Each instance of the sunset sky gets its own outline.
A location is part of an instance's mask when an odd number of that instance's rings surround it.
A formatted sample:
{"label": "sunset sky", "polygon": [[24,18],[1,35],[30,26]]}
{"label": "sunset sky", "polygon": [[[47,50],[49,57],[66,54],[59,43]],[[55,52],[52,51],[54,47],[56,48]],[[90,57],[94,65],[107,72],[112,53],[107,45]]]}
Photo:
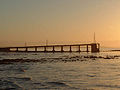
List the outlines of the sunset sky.
{"label": "sunset sky", "polygon": [[89,43],[93,42],[93,36],[95,31],[96,35],[96,38],[97,42],[101,43],[102,46],[107,47],[120,47],[120,0],[0,0],[0,46],[10,46],[23,45],[25,41],[29,44],[36,44],[36,45],[45,43],[45,40],[48,40],[50,44],[61,43],[61,44],[78,43]]}

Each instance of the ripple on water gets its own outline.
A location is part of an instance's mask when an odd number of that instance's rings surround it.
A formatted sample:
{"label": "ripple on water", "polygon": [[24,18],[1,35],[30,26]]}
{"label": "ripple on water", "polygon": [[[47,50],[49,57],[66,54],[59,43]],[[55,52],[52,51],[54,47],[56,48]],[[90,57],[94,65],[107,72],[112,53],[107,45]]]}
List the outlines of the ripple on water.
{"label": "ripple on water", "polygon": [[22,78],[16,78],[24,81],[31,81],[33,79],[30,77],[24,77]]}
{"label": "ripple on water", "polygon": [[14,89],[19,90],[20,89],[24,89],[16,83],[8,80],[0,80],[0,89],[7,90]]}
{"label": "ripple on water", "polygon": [[[24,84],[29,83],[27,82],[32,83],[32,78],[30,77],[8,77],[6,78],[1,78],[0,81],[0,90],[3,89],[7,90],[5,89],[9,90],[13,89],[18,90],[23,90],[24,88],[23,84],[22,84],[24,81]],[[20,86],[21,85],[23,86]]]}
{"label": "ripple on water", "polygon": [[98,87],[111,88],[113,88],[120,89],[120,86],[116,85],[95,85]]}
{"label": "ripple on water", "polygon": [[90,77],[97,77],[97,75],[92,74],[88,74],[85,76]]}
{"label": "ripple on water", "polygon": [[69,85],[64,82],[47,82],[47,85],[51,87],[60,88],[73,89],[74,90],[79,89],[74,87],[73,87]]}
{"label": "ripple on water", "polygon": [[64,86],[62,87],[70,86],[65,84],[66,83],[60,82],[47,82],[48,85],[57,86]]}
{"label": "ripple on water", "polygon": [[6,79],[14,81],[25,81],[23,82],[28,81],[32,81],[32,78],[30,77],[9,77]]}
{"label": "ripple on water", "polygon": [[[33,84],[37,87],[35,89],[50,89],[51,90],[51,89],[57,89],[57,88],[71,88],[69,85],[66,84],[66,83],[63,83],[63,82],[42,82],[42,83],[41,82],[34,82]],[[37,88],[38,87],[38,88]]]}

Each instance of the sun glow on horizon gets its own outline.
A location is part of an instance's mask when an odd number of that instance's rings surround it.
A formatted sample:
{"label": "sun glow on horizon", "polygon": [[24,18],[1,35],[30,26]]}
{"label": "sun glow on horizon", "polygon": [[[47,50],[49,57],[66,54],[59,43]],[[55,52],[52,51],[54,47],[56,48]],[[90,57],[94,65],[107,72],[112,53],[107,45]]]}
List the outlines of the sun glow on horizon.
{"label": "sun glow on horizon", "polygon": [[[61,1],[55,0],[22,0],[18,1],[14,0],[1,0],[0,3],[0,12],[1,10],[0,19],[1,17],[0,26],[0,46],[6,46],[13,45],[11,46],[18,45],[24,45],[24,42],[27,42],[31,44],[40,44],[40,42],[44,44],[45,39],[50,41],[50,43],[73,43],[88,42],[88,43],[93,41],[93,35],[95,31],[96,33],[96,40],[104,46],[109,47],[120,47],[120,11],[119,13],[120,7],[120,1],[118,0],[59,0]],[[31,42],[35,42],[36,43],[31,43]]]}

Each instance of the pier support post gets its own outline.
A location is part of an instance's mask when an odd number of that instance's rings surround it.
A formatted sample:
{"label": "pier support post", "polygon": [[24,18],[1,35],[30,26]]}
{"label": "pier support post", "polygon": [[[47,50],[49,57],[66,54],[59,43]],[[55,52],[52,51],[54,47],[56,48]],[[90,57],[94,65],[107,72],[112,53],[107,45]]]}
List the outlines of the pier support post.
{"label": "pier support post", "polygon": [[87,47],[87,52],[89,52],[88,48],[88,44]]}
{"label": "pier support post", "polygon": [[80,44],[78,47],[78,52],[81,52],[80,48]]}
{"label": "pier support post", "polygon": [[7,48],[8,53],[10,50],[10,48]]}
{"label": "pier support post", "polygon": [[16,48],[17,53],[18,52],[18,48]]}
{"label": "pier support post", "polygon": [[61,52],[64,52],[63,47],[62,45],[61,48]]}
{"label": "pier support post", "polygon": [[44,52],[48,51],[46,50],[46,46],[44,46]]}
{"label": "pier support post", "polygon": [[37,52],[37,47],[35,47],[35,51]]}
{"label": "pier support post", "polygon": [[55,52],[55,47],[53,45],[53,49],[52,52]]}
{"label": "pier support post", "polygon": [[100,51],[100,44],[98,42],[98,48],[99,50],[97,51]]}
{"label": "pier support post", "polygon": [[25,51],[27,52],[28,50],[27,46]]}
{"label": "pier support post", "polygon": [[72,52],[72,48],[70,44],[70,52]]}

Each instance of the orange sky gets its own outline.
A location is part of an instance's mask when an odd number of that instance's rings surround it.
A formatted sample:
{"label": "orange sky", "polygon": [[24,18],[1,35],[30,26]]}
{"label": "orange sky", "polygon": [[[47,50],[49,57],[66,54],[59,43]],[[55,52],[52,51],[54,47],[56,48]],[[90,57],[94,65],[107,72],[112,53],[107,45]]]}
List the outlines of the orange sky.
{"label": "orange sky", "polygon": [[45,40],[49,40],[49,44],[59,43],[63,44],[64,43],[68,44],[71,43],[90,43],[93,41],[93,37],[94,31],[96,34],[96,40],[101,43],[102,46],[109,47],[120,47],[120,0],[1,0],[0,3],[0,13],[1,11],[0,18],[0,46],[9,46],[24,45],[24,41],[31,45],[34,44],[38,45],[39,44],[45,44]]}

